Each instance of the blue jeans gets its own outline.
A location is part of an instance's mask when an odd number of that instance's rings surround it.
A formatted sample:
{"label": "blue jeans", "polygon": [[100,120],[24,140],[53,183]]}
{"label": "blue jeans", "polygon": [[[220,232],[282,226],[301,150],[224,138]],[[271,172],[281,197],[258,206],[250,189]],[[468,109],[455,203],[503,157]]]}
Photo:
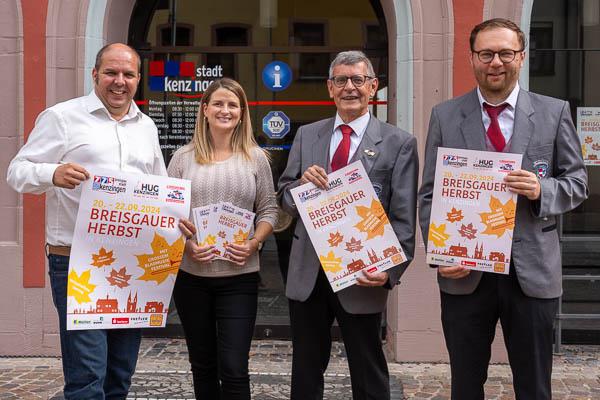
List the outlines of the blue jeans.
{"label": "blue jeans", "polygon": [[53,299],[59,318],[60,336],[64,382],[64,394],[65,400],[87,400],[126,399],[137,360],[138,352],[141,340],[141,329],[81,330],[66,331],[67,282],[69,257],[54,255],[48,255],[49,263],[49,273]]}

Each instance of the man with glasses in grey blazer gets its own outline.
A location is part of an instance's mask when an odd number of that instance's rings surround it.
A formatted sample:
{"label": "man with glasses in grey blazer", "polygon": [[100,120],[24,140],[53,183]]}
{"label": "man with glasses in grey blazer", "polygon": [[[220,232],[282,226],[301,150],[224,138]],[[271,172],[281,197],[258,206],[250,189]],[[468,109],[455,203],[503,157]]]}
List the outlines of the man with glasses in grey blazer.
{"label": "man with glasses in grey blazer", "polygon": [[335,318],[339,324],[347,353],[354,399],[390,399],[388,370],[380,338],[382,314],[390,291],[405,270],[413,256],[414,248],[416,195],[418,174],[418,165],[416,141],[413,136],[379,120],[369,113],[369,100],[375,95],[379,83],[369,59],[359,50],[339,53],[331,64],[327,85],[330,96],[336,104],[337,116],[300,127],[296,133],[286,168],[279,180],[278,201],[285,211],[294,216],[299,216],[289,190],[310,181],[321,188],[326,188],[327,174],[357,160],[361,160],[403,249],[408,258],[406,262],[387,271],[378,273],[364,272],[358,283],[337,293],[333,293],[301,219],[297,224],[292,245],[286,291],[290,304],[293,350],[291,399],[296,400],[323,399],[323,375],[330,359],[331,341],[330,329]]}
{"label": "man with glasses in grey blazer", "polygon": [[496,324],[500,319],[513,376],[513,385],[517,399],[551,399],[552,343],[552,329],[562,288],[560,247],[557,229],[558,216],[580,205],[588,197],[587,176],[582,157],[580,142],[575,130],[567,102],[525,91],[518,86],[519,73],[525,59],[525,36],[516,24],[506,19],[492,19],[481,23],[472,30],[470,40],[470,60],[478,86],[469,93],[437,105],[432,110],[426,146],[422,185],[419,192],[419,218],[423,236],[427,242],[436,163],[437,147],[444,147],[523,154],[522,169],[510,173],[505,178],[508,188],[518,196],[509,275],[477,272],[461,266],[438,267],[438,280],[441,292],[442,325],[450,358],[452,378],[452,400],[484,400],[484,386]]}

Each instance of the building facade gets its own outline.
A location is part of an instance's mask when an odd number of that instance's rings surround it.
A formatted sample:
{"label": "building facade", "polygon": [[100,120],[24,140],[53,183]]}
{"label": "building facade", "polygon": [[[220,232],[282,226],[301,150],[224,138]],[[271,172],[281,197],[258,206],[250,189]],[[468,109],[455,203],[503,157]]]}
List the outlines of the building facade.
{"label": "building facade", "polygon": [[[353,0],[349,1],[277,0],[224,1],[160,0],[8,0],[0,2],[0,67],[5,77],[3,105],[0,109],[0,159],[4,170],[32,129],[36,116],[46,107],[89,92],[92,88],[91,73],[97,52],[105,43],[126,42],[142,55],[142,80],[136,98],[140,107],[156,121],[165,160],[191,136],[199,96],[212,78],[229,75],[242,82],[251,103],[251,113],[258,142],[272,153],[274,178],[283,170],[295,131],[300,125],[333,115],[334,110],[326,91],[327,68],[333,54],[346,49],[362,49],[373,61],[381,85],[372,105],[373,114],[416,135],[422,160],[431,107],[440,102],[466,92],[475,86],[469,62],[468,36],[473,26],[487,18],[502,17],[515,21],[528,36],[527,62],[519,80],[522,88],[569,100],[576,125],[582,107],[600,107],[600,84],[597,72],[600,66],[600,0]],[[0,256],[4,262],[3,277],[0,281],[0,355],[58,355],[58,328],[47,277],[44,244],[44,197],[15,194],[2,179],[0,185],[2,228],[0,232]],[[423,240],[418,234],[415,259],[389,300],[385,331],[390,352],[397,361],[441,361],[447,359],[440,322],[439,295],[434,270],[426,267]],[[596,255],[600,250],[600,203],[595,201],[600,189],[600,176],[592,164],[588,168],[591,198],[561,219],[565,275],[600,274]],[[261,257],[263,285],[259,301],[257,337],[285,337],[288,323],[280,271],[286,263],[290,239],[290,227],[270,238]],[[589,314],[600,313],[600,296],[596,282],[584,280],[565,281],[564,312]],[[591,319],[563,325],[574,332],[572,340],[597,341],[600,324]],[[268,88],[261,73],[276,61],[289,67],[290,74]],[[174,311],[163,334],[177,334],[178,318]],[[495,359],[503,360],[501,333],[497,332]]]}

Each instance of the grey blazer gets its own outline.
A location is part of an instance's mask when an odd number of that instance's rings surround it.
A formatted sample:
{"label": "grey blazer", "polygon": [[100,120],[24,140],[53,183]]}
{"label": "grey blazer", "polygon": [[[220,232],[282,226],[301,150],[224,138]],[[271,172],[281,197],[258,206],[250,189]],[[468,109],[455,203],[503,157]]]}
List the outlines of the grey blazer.
{"label": "grey blazer", "polygon": [[[583,162],[580,142],[572,121],[568,102],[520,90],[516,106],[514,126],[509,152],[523,154],[522,169],[535,172],[540,168],[545,169],[545,176],[540,178],[541,188],[541,198],[532,202],[524,196],[518,196],[515,226],[512,247],[512,261],[522,290],[528,296],[539,298],[554,298],[562,295],[561,258],[557,227],[557,216],[573,209],[584,201],[588,194],[586,169]],[[432,109],[426,146],[422,185],[419,191],[419,219],[424,239],[428,234],[437,150],[438,146],[476,150],[486,150],[485,133],[477,92],[473,90],[467,94],[437,105]],[[475,290],[482,276],[482,272],[472,271],[467,277],[458,280],[442,278],[438,273],[438,280],[441,290],[450,294],[470,294]]]}
{"label": "grey blazer", "polygon": [[[348,313],[359,314],[382,312],[385,307],[389,290],[395,285],[413,258],[416,223],[416,198],[418,175],[418,161],[416,139],[411,135],[391,125],[382,122],[372,116],[360,144],[350,162],[361,160],[374,186],[379,190],[379,197],[408,260],[404,263],[389,270],[389,279],[384,287],[371,288],[354,286],[344,289],[337,293],[342,306]],[[318,165],[330,172],[329,149],[335,119],[331,118],[300,127],[297,132],[289,156],[287,166],[279,180],[278,189],[278,202],[286,212],[294,216],[299,216],[297,211],[289,190],[300,185],[299,179],[307,168],[313,165]],[[290,258],[286,292],[287,297],[294,300],[305,301],[313,291],[318,273],[321,266],[303,223],[299,218],[295,231]]]}

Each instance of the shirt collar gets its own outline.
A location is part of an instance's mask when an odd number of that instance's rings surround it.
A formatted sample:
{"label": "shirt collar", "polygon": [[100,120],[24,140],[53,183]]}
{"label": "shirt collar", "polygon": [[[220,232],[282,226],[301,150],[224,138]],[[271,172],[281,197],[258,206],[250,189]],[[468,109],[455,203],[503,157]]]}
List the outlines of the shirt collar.
{"label": "shirt collar", "polygon": [[334,131],[339,128],[340,125],[346,125],[350,126],[355,134],[360,138],[361,138],[366,129],[368,124],[370,120],[370,111],[360,117],[348,123],[345,123],[337,112],[334,124]]}
{"label": "shirt collar", "polygon": [[[104,110],[107,116],[110,116],[110,113],[96,94],[94,88],[85,99],[87,109],[89,113],[93,113],[99,110]],[[120,121],[132,119],[137,117],[141,117],[141,112],[137,105],[132,101],[127,114]]]}
{"label": "shirt collar", "polygon": [[[509,95],[506,100],[504,100],[501,104],[507,103],[509,106],[513,111],[516,107],[516,105],[520,88],[518,81],[515,86]],[[484,99],[481,93],[479,86],[477,88],[477,93],[479,101],[481,108],[483,108],[483,103],[486,103],[495,106],[500,104],[491,104]]]}

